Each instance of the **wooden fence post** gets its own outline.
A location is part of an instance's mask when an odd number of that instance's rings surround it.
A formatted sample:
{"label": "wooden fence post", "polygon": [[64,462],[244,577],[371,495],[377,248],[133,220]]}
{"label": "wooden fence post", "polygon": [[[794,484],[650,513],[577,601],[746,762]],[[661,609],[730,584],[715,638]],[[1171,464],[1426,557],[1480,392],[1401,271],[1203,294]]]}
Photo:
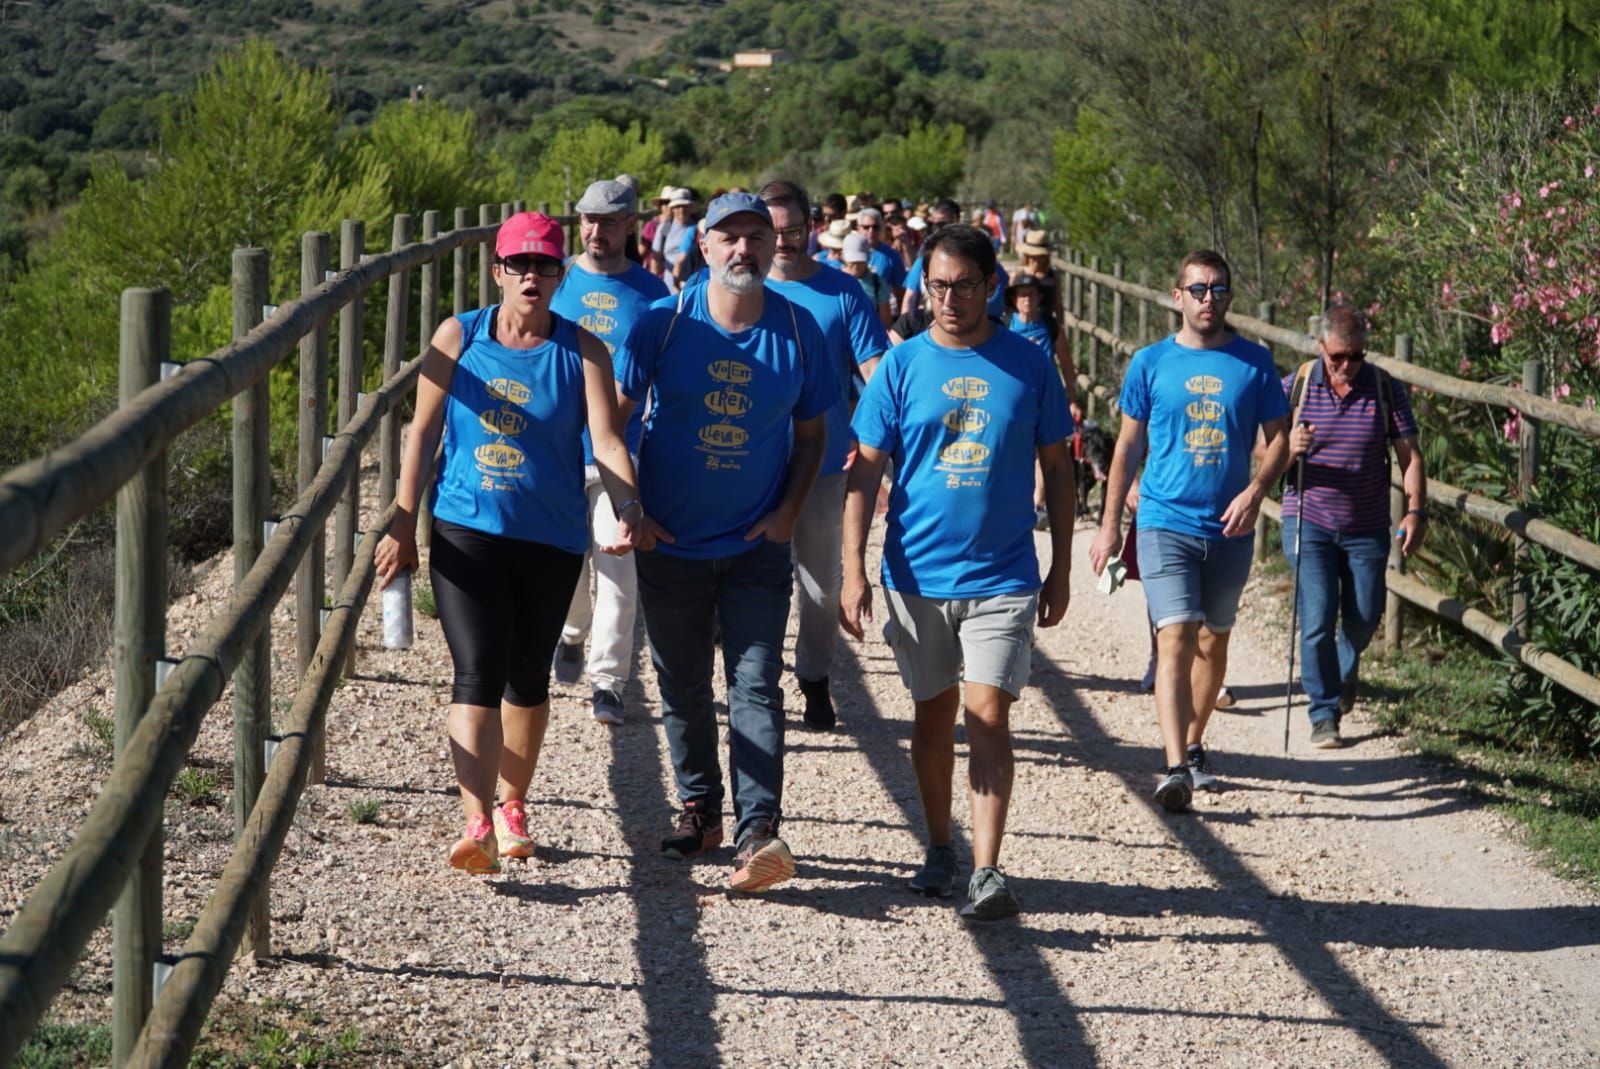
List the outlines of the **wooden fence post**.
{"label": "wooden fence post", "polygon": [[[1124,298],[1121,290],[1112,292],[1111,332],[1121,341],[1127,341],[1123,336],[1124,322]],[[1113,262],[1113,276],[1119,280],[1123,280],[1124,274],[1124,264],[1120,257]],[[1113,351],[1111,355],[1113,365],[1120,368],[1123,362],[1119,354]],[[1118,378],[1120,383],[1121,374],[1119,370]]]}
{"label": "wooden fence post", "polygon": [[[1533,594],[1529,555],[1530,544],[1526,537],[1518,535],[1514,554],[1514,577],[1511,620],[1511,628],[1525,640],[1531,640],[1533,624]],[[1521,418],[1518,437],[1519,453],[1518,491],[1523,508],[1531,513],[1534,508],[1535,487],[1538,476],[1540,457],[1540,425],[1537,420],[1524,414]],[[1542,396],[1544,389],[1544,370],[1541,361],[1529,360],[1523,364],[1522,388],[1532,396]]]}
{"label": "wooden fence post", "polygon": [[[388,281],[388,297],[383,359],[383,381],[387,382],[398,370],[405,356],[407,332],[406,327],[409,290],[409,270],[400,270],[391,275]],[[400,439],[397,410],[392,408],[381,417],[380,430],[379,509],[386,509],[395,497],[399,466]],[[412,235],[410,214],[397,214],[393,221],[392,248],[397,249],[410,243]]]}
{"label": "wooden fence post", "polygon": [[[1253,554],[1256,563],[1264,562],[1267,556],[1267,547],[1269,522],[1264,512],[1259,512],[1255,527]],[[1275,323],[1276,303],[1269,301],[1261,301],[1258,307],[1258,318],[1270,324]],[[1270,343],[1263,342],[1271,353]]]}
{"label": "wooden fence post", "polygon": [[499,220],[502,223],[508,220],[513,213],[513,205],[509,202],[501,202]]}
{"label": "wooden fence post", "polygon": [[513,213],[523,213],[526,209],[526,205],[524,200],[520,199],[512,200],[512,209]]}
{"label": "wooden fence post", "polygon": [[[339,324],[339,357],[337,423],[342,429],[355,415],[363,383],[364,369],[363,346],[364,298],[358,295],[340,309]],[[360,503],[360,475],[356,471],[351,477],[336,512],[333,590],[339,591],[353,568],[355,543],[361,534],[359,527]],[[340,266],[345,269],[360,264],[364,253],[364,221],[344,220],[341,227]],[[353,644],[344,670],[347,678],[355,674],[355,649]]]}
{"label": "wooden fence post", "polygon": [[[1386,592],[1384,626],[1383,649],[1387,656],[1398,652],[1403,641],[1403,600],[1391,590]],[[1398,529],[1406,511],[1406,500],[1403,490],[1390,486],[1390,532]],[[1413,341],[1409,334],[1396,335],[1393,356],[1397,361],[1408,363],[1412,361]],[[1405,559],[1400,550],[1400,543],[1390,535],[1388,569],[1402,574],[1405,570]]]}
{"label": "wooden fence post", "polygon": [[[576,248],[578,227],[574,217],[574,221],[564,224],[566,239],[565,249],[570,253]],[[572,217],[574,213],[573,201],[564,201],[562,207],[563,217]]]}
{"label": "wooden fence post", "polygon": [[[310,331],[300,340],[297,496],[305,493],[315,479],[322,462],[328,423],[328,332],[325,327]],[[314,532],[312,544],[297,568],[295,586],[296,649],[297,678],[303,678],[312,661],[320,636],[325,580],[325,535],[321,529]],[[325,232],[307,232],[302,237],[301,294],[309,294],[324,284],[329,260],[330,235]],[[324,756],[321,738],[312,741],[315,755],[308,783],[324,783]]]}
{"label": "wooden fence post", "polygon": [[[468,309],[468,250],[465,244],[456,247],[452,253],[452,274],[453,290],[452,313],[459,316]],[[468,228],[468,214],[466,209],[457,207],[454,214],[454,230],[459,231]]]}
{"label": "wooden fence post", "polygon": [[[1150,340],[1150,302],[1142,297],[1138,302],[1137,312],[1138,330],[1137,344],[1141,346],[1149,344]],[[1150,280],[1148,267],[1141,267],[1139,274],[1139,285],[1148,289]]]}
{"label": "wooden fence post", "polygon": [[[116,514],[115,646],[115,748],[121,754],[154,697],[156,664],[165,654],[168,522],[166,456],[163,451],[118,491]],[[162,951],[162,902],[164,835],[159,819],[113,909],[113,1065],[122,1066],[130,1057],[153,1002],[153,965]],[[119,391],[123,407],[159,379],[161,363],[170,357],[172,299],[166,289],[127,289],[121,295]]]}
{"label": "wooden fence post", "polygon": [[[493,290],[491,267],[493,262],[495,241],[493,236],[479,247],[479,308],[488,308],[492,302]],[[495,220],[493,216],[494,208],[488,204],[479,204],[479,227],[494,225]]]}
{"label": "wooden fence post", "polygon": [[[1082,317],[1082,280],[1076,273],[1069,273],[1067,280],[1067,311],[1074,321]],[[1068,347],[1074,368],[1079,367],[1080,330],[1075,326],[1068,330]],[[1067,253],[1068,264],[1075,267],[1081,264],[1082,257],[1079,250],[1072,248]]]}
{"label": "wooden fence post", "polygon": [[[264,378],[235,397],[232,403],[234,588],[237,592],[259,556],[264,543],[264,526],[270,506],[270,394],[268,378]],[[244,651],[233,677],[234,751],[234,839],[238,841],[259,795],[265,772],[264,744],[271,727],[271,628],[264,628]],[[261,323],[270,291],[269,252],[258,247],[234,250],[232,284],[232,337],[237,341]],[[240,947],[262,958],[270,954],[269,894],[263,882]]]}
{"label": "wooden fence post", "polygon": [[[1088,336],[1088,373],[1091,384],[1100,382],[1099,367],[1101,343],[1098,337],[1091,332]],[[1100,328],[1100,285],[1096,282],[1089,282],[1088,319],[1093,327]],[[1085,413],[1092,418],[1097,414],[1098,399],[1091,388],[1085,400]],[[1102,264],[1099,255],[1093,255],[1090,261],[1090,269],[1098,273]]]}
{"label": "wooden fence post", "polygon": [[[430,342],[438,323],[439,287],[440,265],[436,258],[422,264],[420,278],[419,349]],[[426,472],[422,481],[424,489],[419,498],[416,528],[416,539],[419,548],[428,548],[431,542],[431,516],[430,495],[425,491],[430,481]],[[423,241],[430,241],[438,237],[440,213],[430,209],[423,214]]]}

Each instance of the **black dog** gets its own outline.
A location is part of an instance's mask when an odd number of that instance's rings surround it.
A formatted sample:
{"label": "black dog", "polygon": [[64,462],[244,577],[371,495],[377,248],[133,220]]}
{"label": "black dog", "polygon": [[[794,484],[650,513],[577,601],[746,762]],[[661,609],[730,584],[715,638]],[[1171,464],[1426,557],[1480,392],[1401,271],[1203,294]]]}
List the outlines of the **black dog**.
{"label": "black dog", "polygon": [[1084,420],[1073,435],[1072,445],[1077,493],[1077,515],[1081,518],[1087,516],[1090,490],[1097,483],[1102,485],[1096,517],[1097,524],[1103,519],[1105,503],[1104,484],[1107,480],[1112,456],[1113,444],[1108,434],[1093,421]]}

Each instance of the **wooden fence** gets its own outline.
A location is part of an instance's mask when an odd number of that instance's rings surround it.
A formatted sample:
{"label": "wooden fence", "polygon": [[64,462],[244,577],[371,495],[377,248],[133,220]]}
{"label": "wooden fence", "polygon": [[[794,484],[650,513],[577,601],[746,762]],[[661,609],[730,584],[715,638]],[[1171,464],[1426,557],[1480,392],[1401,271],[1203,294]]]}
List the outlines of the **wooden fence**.
{"label": "wooden fence", "polygon": [[[521,204],[481,205],[473,227],[465,209],[456,209],[453,229],[441,234],[439,212],[424,213],[422,241],[411,242],[411,217],[395,216],[390,253],[365,257],[362,223],[346,221],[341,228],[338,272],[329,271],[330,234],[308,232],[302,242],[300,297],[275,309],[268,306],[268,253],[259,249],[236,249],[233,266],[233,344],[181,367],[169,365],[171,300],[164,290],[130,290],[122,295],[121,407],[78,439],[0,478],[0,575],[37,556],[74,521],[117,496],[116,669],[116,759],[102,792],[63,858],[38,882],[0,941],[0,1067],[15,1059],[108,911],[113,913],[113,1063],[177,1067],[186,1063],[236,950],[269,954],[268,883],[306,782],[322,782],[324,718],[335,686],[353,667],[355,627],[374,581],[373,551],[393,517],[400,439],[397,410],[413,386],[422,361],[408,341],[410,273],[419,270],[418,336],[424,349],[439,317],[441,261],[451,258],[454,311],[468,308],[469,248],[477,245],[478,302],[491,303],[491,243],[499,222]],[[231,600],[177,659],[165,651],[166,450],[183,432],[232,401],[235,583]],[[180,955],[162,957],[162,805],[210,709],[233,678],[235,849]],[[297,498],[287,513],[269,525],[268,374],[297,347],[301,361]],[[297,689],[284,724],[270,724],[270,614],[293,580],[295,591]],[[366,293],[388,281],[381,387],[363,396],[362,303]],[[358,479],[363,448],[379,437],[379,519],[358,538]],[[336,432],[329,438],[329,329],[336,316],[339,359]],[[324,611],[325,524],[336,509],[332,608]],[[575,225],[569,204],[560,221]]]}
{"label": "wooden fence", "polygon": [[[1432,509],[1449,509],[1512,532],[1516,541],[1511,623],[1502,622],[1450,595],[1431,589],[1407,573],[1397,545],[1391,547],[1383,645],[1396,650],[1402,639],[1402,600],[1453,622],[1590,703],[1600,706],[1600,680],[1554,653],[1535,646],[1528,639],[1537,607],[1531,603],[1527,548],[1536,544],[1600,573],[1600,546],[1533,516],[1525,508],[1494,501],[1429,477],[1429,502]],[[1177,328],[1178,310],[1168,291],[1150,288],[1148,272],[1142,272],[1137,283],[1126,280],[1120,261],[1106,274],[1098,259],[1073,251],[1052,261],[1064,280],[1064,320],[1091,415],[1101,406],[1113,411],[1121,372],[1136,349],[1158,338],[1151,328],[1152,309],[1166,312],[1165,334]],[[1451,398],[1498,406],[1521,414],[1519,485],[1529,497],[1538,472],[1541,425],[1554,423],[1600,441],[1600,412],[1557,403],[1542,396],[1542,370],[1535,361],[1525,365],[1522,389],[1465,381],[1411,364],[1412,342],[1404,335],[1396,338],[1392,357],[1369,353],[1369,360],[1406,384]],[[1242,333],[1301,358],[1319,356],[1313,332],[1305,334],[1276,325],[1273,305],[1263,302],[1256,318],[1230,310],[1229,323]],[[1280,502],[1268,500],[1257,528],[1257,559],[1264,555],[1266,523],[1281,522]],[[1398,468],[1391,471],[1391,521],[1398,526],[1405,508]],[[1126,301],[1134,302],[1133,323],[1128,322]]]}

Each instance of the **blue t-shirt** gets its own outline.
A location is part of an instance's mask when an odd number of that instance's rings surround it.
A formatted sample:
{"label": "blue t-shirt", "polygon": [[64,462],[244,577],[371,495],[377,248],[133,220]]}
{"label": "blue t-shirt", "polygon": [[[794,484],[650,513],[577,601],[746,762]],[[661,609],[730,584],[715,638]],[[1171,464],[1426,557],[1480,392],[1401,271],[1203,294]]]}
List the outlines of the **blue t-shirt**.
{"label": "blue t-shirt", "polygon": [[945,349],[926,331],[889,350],[867,385],[851,423],[859,442],[889,452],[895,462],[883,554],[883,583],[903,593],[935,598],[972,598],[1035,591],[1042,584],[1034,544],[1033,486],[1036,449],[1070,437],[1074,427],[1059,374],[1040,349],[1006,329],[996,328],[992,337],[976,349]]}
{"label": "blue t-shirt", "polygon": [[1125,416],[1147,423],[1148,453],[1140,485],[1139,526],[1210,538],[1222,538],[1221,512],[1249,483],[1251,454],[1259,426],[1288,414],[1287,402],[1268,349],[1237,336],[1219,349],[1193,349],[1177,343],[1175,335],[1136,351],[1128,367],[1119,400]]}
{"label": "blue t-shirt", "polygon": [[819,270],[803,282],[781,282],[768,278],[766,285],[811,313],[825,339],[827,355],[841,389],[839,399],[828,411],[826,424],[828,439],[820,474],[827,475],[844,471],[851,446],[847,397],[850,392],[846,385],[857,376],[857,365],[889,349],[889,341],[876,310],[867,299],[859,281],[843,272]]}
{"label": "blue t-shirt", "polygon": [[[1009,282],[1009,276],[1003,265],[997,262],[995,268],[997,283],[995,291],[987,303],[987,312],[990,317],[1002,322],[1006,320],[1006,311],[1004,294]],[[922,259],[919,255],[907,273],[904,285],[905,289],[914,289],[921,293],[923,273]]]}
{"label": "blue t-shirt", "polygon": [[1041,347],[1052,360],[1054,359],[1055,339],[1051,334],[1048,324],[1042,320],[1027,322],[1021,321],[1017,314],[1013,312],[1007,325],[1009,329]]}
{"label": "blue t-shirt", "polygon": [[786,488],[793,422],[824,415],[840,394],[824,337],[810,314],[769,289],[760,321],[749,329],[731,334],[713,321],[707,307],[708,287],[699,286],[656,304],[641,317],[616,355],[613,371],[625,395],[637,403],[653,390],[654,397],[640,449],[640,491],[644,508],[677,538],[675,544],[660,543],[659,551],[674,556],[703,559],[732,556],[755,548],[743,534],[777,505]]}
{"label": "blue t-shirt", "polygon": [[586,418],[583,362],[574,324],[555,315],[550,340],[534,349],[509,349],[489,336],[498,305],[460,315],[463,343],[446,398],[442,457],[434,486],[434,516],[481,532],[550,545],[580,555],[589,545],[581,434]]}
{"label": "blue t-shirt", "polygon": [[[618,275],[591,273],[573,260],[550,303],[552,312],[575,323],[598,337],[613,355],[635,321],[653,302],[669,295],[668,288],[662,280],[634,263]],[[630,453],[637,453],[642,430],[643,410],[641,406],[634,411],[625,429],[625,440]],[[582,435],[584,460],[589,466],[595,463],[590,432],[585,425]]]}
{"label": "blue t-shirt", "polygon": [[907,271],[900,255],[886,244],[879,242],[873,245],[869,251],[869,264],[873,271],[885,280],[892,288],[903,288],[906,281]]}

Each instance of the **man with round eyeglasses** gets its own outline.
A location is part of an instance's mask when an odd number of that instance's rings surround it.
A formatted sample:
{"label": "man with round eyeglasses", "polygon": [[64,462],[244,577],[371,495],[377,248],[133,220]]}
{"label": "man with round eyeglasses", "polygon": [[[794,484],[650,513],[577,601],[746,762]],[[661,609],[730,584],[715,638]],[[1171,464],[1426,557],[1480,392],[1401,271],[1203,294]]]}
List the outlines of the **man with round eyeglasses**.
{"label": "man with round eyeglasses", "polygon": [[[590,185],[577,205],[582,253],[570,260],[564,277],[551,302],[551,310],[590,331],[613,355],[635,321],[655,301],[668,296],[667,284],[625,255],[637,217],[637,192],[619,181],[601,180]],[[586,670],[592,688],[591,717],[598,722],[614,726],[624,722],[623,690],[632,673],[638,578],[633,557],[619,557],[591,551],[585,559],[554,656],[553,670],[557,683],[576,684]],[[583,439],[591,531],[596,546],[612,544],[617,520],[594,463],[592,445],[586,428]],[[644,414],[639,408],[627,422],[624,436],[630,456],[637,457]],[[582,646],[589,640],[587,661]]]}
{"label": "man with round eyeglasses", "polygon": [[[859,444],[847,491],[841,626],[859,640],[873,614],[864,553],[882,474],[890,457],[895,463],[881,565],[886,606],[883,633],[916,706],[911,755],[928,834],[925,862],[909,883],[913,891],[938,898],[951,895],[959,868],[952,835],[955,720],[963,709],[968,743],[973,866],[962,916],[981,921],[1013,916],[1020,908],[998,867],[1014,771],[1008,712],[1029,678],[1034,627],[1058,624],[1068,608],[1075,495],[1069,440],[1073,427],[1060,377],[1044,350],[990,320],[985,304],[997,285],[994,248],[987,234],[970,226],[949,225],[929,238],[922,261],[934,320],[928,330],[889,350],[868,382],[851,423]],[[1053,550],[1042,582],[1034,541],[1034,460],[1043,466]]]}
{"label": "man with round eyeglasses", "polygon": [[[1137,544],[1142,583],[1158,643],[1155,697],[1165,756],[1154,798],[1168,812],[1187,811],[1195,788],[1218,788],[1202,739],[1224,678],[1229,637],[1252,558],[1252,534],[1260,503],[1288,463],[1288,407],[1269,351],[1234,334],[1225,320],[1231,294],[1231,271],[1219,253],[1200,249],[1181,262],[1172,294],[1183,322],[1176,334],[1136,352],[1127,368],[1120,396],[1122,423],[1105,492],[1105,510],[1100,532],[1090,548],[1090,562],[1098,575],[1122,543],[1121,517],[1129,486],[1141,465]],[[1252,479],[1251,456],[1258,428],[1265,438],[1261,465]]]}

